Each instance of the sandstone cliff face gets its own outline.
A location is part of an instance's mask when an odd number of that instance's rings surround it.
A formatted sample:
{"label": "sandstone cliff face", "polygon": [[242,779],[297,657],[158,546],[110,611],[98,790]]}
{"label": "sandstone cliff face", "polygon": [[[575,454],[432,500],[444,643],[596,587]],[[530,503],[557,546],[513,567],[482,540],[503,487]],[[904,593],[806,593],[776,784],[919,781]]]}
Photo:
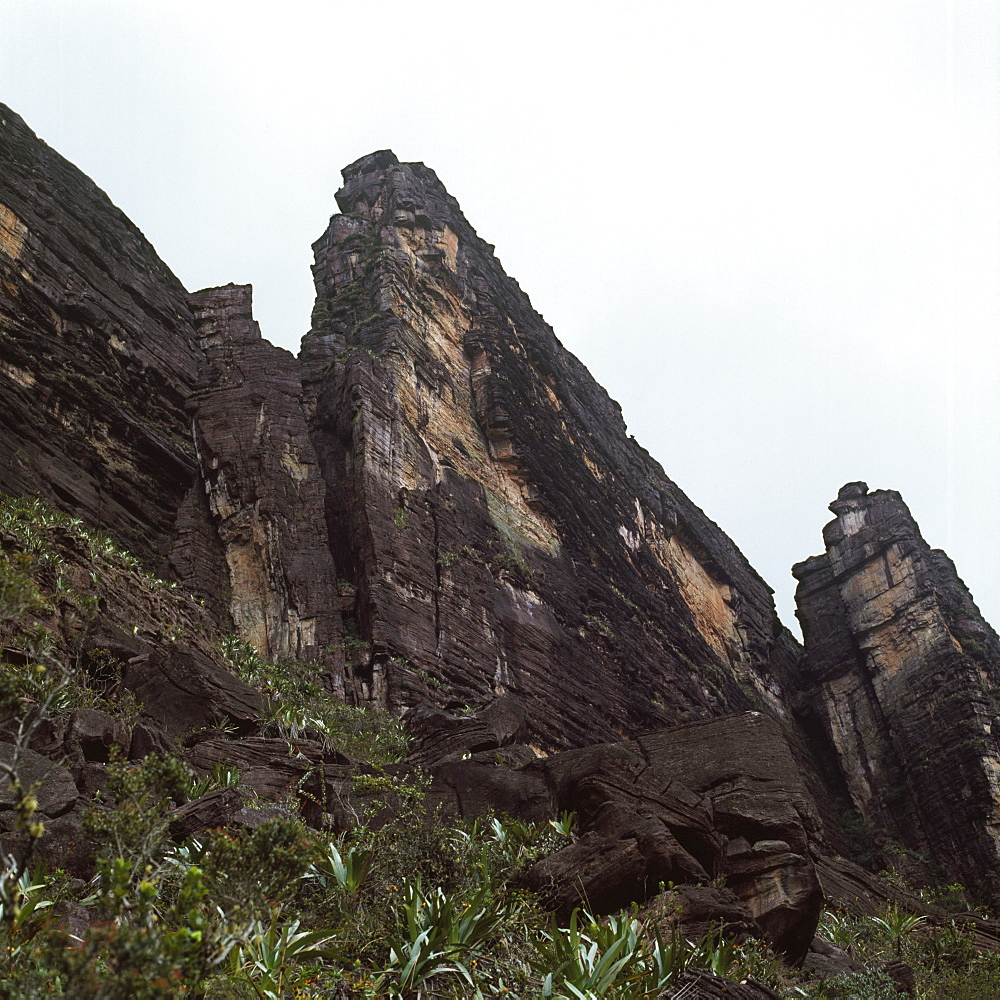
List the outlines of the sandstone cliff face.
{"label": "sandstone cliff face", "polygon": [[188,295],[141,235],[97,188],[3,110],[3,296],[0,366],[6,410],[0,454],[0,490],[42,495],[113,535],[200,596],[224,630],[234,630],[269,656],[323,657],[333,684],[347,699],[388,704],[480,702],[508,690],[530,702],[538,740],[553,747],[630,736],[643,729],[782,701],[775,676],[795,647],[775,617],[769,591],[731,543],[626,434],[619,409],[559,343],[429,169],[399,164],[391,153],[375,154],[346,169],[340,214],[317,245],[315,323],[299,362],[262,340],[250,313],[249,290],[232,287]]}
{"label": "sandstone cliff face", "polygon": [[302,346],[303,377],[319,461],[330,495],[330,532],[337,566],[357,589],[351,624],[371,649],[352,666],[360,696],[397,705],[430,696],[478,703],[496,693],[514,692],[530,703],[537,738],[555,747],[618,738],[654,726],[780,701],[774,665],[786,662],[795,646],[775,617],[769,590],[726,536],[695,507],[627,433],[618,408],[558,340],[472,229],[432,171],[382,151],[347,167],[337,215],[315,247],[317,297],[312,330]]}
{"label": "sandstone cliff face", "polygon": [[238,634],[268,658],[292,657],[324,660],[336,691],[343,694],[342,630],[334,567],[326,529],[326,492],[303,414],[301,382],[295,357],[263,340],[251,312],[251,288],[235,285],[195,293],[189,299],[203,357],[199,386],[187,402],[204,486],[228,568],[228,607]]}
{"label": "sandstone cliff face", "polygon": [[210,543],[198,534],[205,523],[195,487],[199,472],[183,406],[196,381],[200,358],[184,290],[136,228],[89,179],[33,135],[18,116],[0,104],[0,392],[4,404],[0,428],[0,491],[39,494],[115,535],[139,554],[162,563],[181,539],[181,559],[202,565],[208,592],[212,578]]}
{"label": "sandstone cliff face", "polygon": [[821,737],[826,758],[836,764],[843,786],[877,843],[890,838],[930,859],[953,879],[976,886],[996,900],[1000,895],[994,875],[1000,860],[1000,753],[996,688],[1000,678],[1000,641],[981,616],[947,556],[927,545],[898,492],[868,492],[863,482],[846,485],[831,507],[837,518],[823,529],[827,553],[798,564],[793,571],[799,582],[797,601],[806,650],[797,702],[802,719]]}
{"label": "sandstone cliff face", "polygon": [[145,240],[97,188],[4,110],[4,302],[1,374],[9,404],[0,489],[41,494],[111,533],[198,592],[220,622],[271,656],[323,656],[335,686],[349,699],[387,704],[478,702],[508,690],[530,701],[539,741],[555,747],[630,736],[648,727],[781,702],[775,674],[795,648],[775,617],[769,591],[730,542],[627,435],[618,408],[556,339],[429,169],[380,152],[346,169],[340,214],[317,245],[315,326],[298,361],[259,338],[246,289],[210,290],[188,297]]}
{"label": "sandstone cliff face", "polygon": [[[252,317],[250,288],[234,285],[187,294],[136,229],[88,179],[37,139],[16,115],[0,107],[0,492],[40,495],[123,542],[161,575],[180,583],[188,605],[162,628],[119,587],[104,594],[90,644],[114,655],[160,725],[182,732],[189,718],[208,723],[220,709],[245,733],[255,729],[259,704],[220,667],[218,637],[233,631],[267,657],[313,660],[343,700],[391,707],[455,708],[510,694],[524,706],[517,739],[548,751],[635,739],[650,730],[684,723],[694,739],[700,721],[756,708],[776,717],[826,821],[828,786],[846,797],[872,832],[927,856],[952,876],[994,895],[1000,835],[1000,772],[996,691],[1000,646],[944,555],[928,548],[897,494],[845,487],[826,532],[827,554],[796,566],[805,655],[775,617],[769,589],[726,536],[628,435],[618,407],[559,342],[429,169],[382,151],[348,166],[337,214],[315,247],[316,306],[299,360],[263,340]],[[747,808],[727,836],[726,871],[782,914],[816,902],[810,857],[824,847],[822,824],[811,809],[800,810],[808,840],[759,825],[738,776],[697,786],[719,818],[729,792]]]}

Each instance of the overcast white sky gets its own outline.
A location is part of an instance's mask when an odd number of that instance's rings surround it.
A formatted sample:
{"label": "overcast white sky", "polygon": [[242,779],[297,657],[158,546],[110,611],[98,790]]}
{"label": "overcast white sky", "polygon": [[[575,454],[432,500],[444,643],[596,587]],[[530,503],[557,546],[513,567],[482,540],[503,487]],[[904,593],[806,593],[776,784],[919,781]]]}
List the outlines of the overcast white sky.
{"label": "overcast white sky", "polygon": [[827,505],[846,480],[902,491],[929,542],[948,551],[988,619],[1000,627],[999,531],[1000,229],[1000,9],[994,0],[881,0],[604,3],[506,0],[237,3],[218,0],[0,0],[0,97],[48,142],[93,178],[136,223],[187,287],[251,281],[264,336],[295,351],[310,322],[312,249],[333,211],[340,167],[379,147],[432,166],[559,336],[622,405],[630,430],[689,495],[729,533],[775,590],[780,614],[794,627],[790,564],[820,550]]}

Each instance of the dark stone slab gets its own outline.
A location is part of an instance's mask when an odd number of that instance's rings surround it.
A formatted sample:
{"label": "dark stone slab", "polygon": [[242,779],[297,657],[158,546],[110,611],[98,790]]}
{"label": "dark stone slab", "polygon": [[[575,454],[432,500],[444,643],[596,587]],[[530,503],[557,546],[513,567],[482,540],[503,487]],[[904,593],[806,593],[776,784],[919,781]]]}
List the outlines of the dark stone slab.
{"label": "dark stone slab", "polygon": [[[15,755],[17,759],[15,770],[21,785],[23,794],[33,793],[37,800],[39,812],[45,817],[53,818],[69,811],[78,799],[79,794],[72,776],[68,770],[55,762],[23,747],[17,755],[15,745],[10,743],[0,743],[0,763],[10,766],[15,765]],[[17,803],[5,774],[0,780],[0,811],[11,810]]]}
{"label": "dark stone slab", "polygon": [[224,670],[197,649],[179,644],[171,644],[129,661],[123,683],[143,705],[145,712],[171,732],[178,734],[199,726],[207,726],[220,716],[226,718],[243,734],[251,733],[257,727],[263,705],[259,694],[232,674]]}

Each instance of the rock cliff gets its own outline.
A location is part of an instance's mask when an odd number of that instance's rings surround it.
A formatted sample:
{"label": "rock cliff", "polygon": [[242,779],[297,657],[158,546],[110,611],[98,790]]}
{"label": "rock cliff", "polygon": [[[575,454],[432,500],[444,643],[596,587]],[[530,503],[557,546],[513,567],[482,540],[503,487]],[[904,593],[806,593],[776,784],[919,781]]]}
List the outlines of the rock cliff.
{"label": "rock cliff", "polygon": [[269,658],[294,657],[323,660],[338,692],[343,693],[342,627],[334,567],[326,527],[326,486],[321,476],[303,411],[301,382],[295,357],[263,340],[251,313],[251,292],[249,286],[231,286],[199,292],[188,298],[202,354],[198,385],[187,403],[204,488],[228,571],[228,609],[239,635]]}
{"label": "rock cliff", "polygon": [[[230,673],[222,646],[248,642],[265,661],[292,664],[344,702],[408,712],[418,745],[406,766],[432,769],[435,795],[465,813],[525,801],[524,811],[575,809],[590,826],[572,853],[544,860],[556,907],[574,904],[578,870],[591,872],[595,894],[608,880],[597,858],[612,850],[629,897],[646,899],[661,880],[726,874],[734,891],[711,897],[796,957],[804,952],[820,903],[814,859],[848,844],[843,829],[856,811],[879,859],[922,856],[922,875],[941,871],[997,901],[1000,788],[996,689],[1000,646],[944,554],[928,548],[898,494],[845,486],[824,534],[828,552],[796,566],[805,651],[776,618],[770,590],[726,535],[627,433],[619,408],[557,339],[430,169],[381,150],[345,168],[338,213],[315,245],[316,306],[298,358],[267,343],[253,318],[248,285],[186,292],[138,231],[97,188],[0,104],[0,493],[39,496],[137,555],[146,574],[101,559],[101,542],[59,527],[49,549],[77,590],[39,622],[64,636],[87,671],[144,702],[145,716],[130,734],[110,735],[134,756],[171,749],[188,728],[220,723],[216,734],[185,749],[194,766],[245,765],[261,798],[295,795],[316,822],[329,820],[357,761],[332,759],[314,733],[299,732],[299,757],[277,765],[260,695]],[[4,663],[30,663],[24,636],[4,624]],[[81,752],[75,788],[89,795],[102,762]],[[23,526],[0,539],[3,559],[27,551]],[[77,744],[51,733],[31,752],[58,755]],[[495,708],[472,718],[456,710],[487,703]]]}
{"label": "rock cliff", "polygon": [[795,645],[775,616],[770,591],[723,532],[704,515],[627,434],[619,408],[559,342],[430,170],[382,151],[350,165],[337,198],[341,211],[315,246],[317,296],[312,329],[302,345],[303,377],[319,462],[329,491],[331,541],[337,565],[357,593],[348,617],[371,651],[351,670],[359,695],[399,706],[427,696],[474,703],[506,691],[528,702],[537,739],[550,746],[567,746],[620,738],[654,726],[780,702],[775,665],[789,662]]}
{"label": "rock cliff", "polygon": [[898,492],[868,490],[864,482],[845,485],[831,509],[837,517],[822,532],[828,552],[796,565],[798,613],[806,646],[795,704],[825,759],[835,764],[838,780],[861,817],[878,853],[888,858],[902,846],[932,862],[952,880],[976,887],[995,902],[1000,900],[996,874],[1000,857],[1000,748],[997,731],[1000,643],[995,632],[982,618],[947,555],[928,546]]}
{"label": "rock cliff", "polygon": [[219,621],[267,654],[319,657],[345,698],[391,705],[473,703],[510,691],[530,702],[536,740],[554,747],[627,737],[651,727],[781,702],[775,675],[794,657],[794,643],[775,617],[769,590],[730,541],[628,436],[618,408],[556,339],[429,169],[377,152],[346,169],[339,214],[316,246],[314,323],[298,360],[263,341],[251,315],[249,290],[232,287],[187,294],[137,230],[90,181],[34,137],[16,114],[3,110],[4,298],[0,360],[6,408],[0,489],[38,494],[110,532],[165,574],[169,570],[209,604]]}
{"label": "rock cliff", "polygon": [[223,616],[227,612],[216,597],[225,590],[226,577],[216,534],[211,527],[185,404],[195,388],[202,359],[185,290],[139,231],[91,180],[38,139],[16,114],[0,104],[0,397],[0,491],[41,496],[114,536],[164,576],[173,564]]}

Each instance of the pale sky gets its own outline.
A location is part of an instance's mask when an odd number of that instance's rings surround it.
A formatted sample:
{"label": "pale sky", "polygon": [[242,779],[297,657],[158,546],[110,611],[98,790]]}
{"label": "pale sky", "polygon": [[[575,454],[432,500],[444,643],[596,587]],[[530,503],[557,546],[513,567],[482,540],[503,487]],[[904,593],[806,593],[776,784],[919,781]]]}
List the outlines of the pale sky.
{"label": "pale sky", "polygon": [[506,0],[238,3],[216,0],[0,0],[0,99],[110,194],[190,290],[231,281],[253,283],[256,315],[268,340],[294,350],[310,323],[312,246],[333,214],[340,167],[379,147],[432,167],[562,341],[622,405],[629,429],[698,505],[727,531],[774,590],[781,617],[794,628],[791,564],[819,551],[828,504],[847,480],[901,490],[930,544],[947,549],[988,620],[1000,627],[1000,443],[1000,285],[1000,9],[994,0],[711,2],[604,3]]}

